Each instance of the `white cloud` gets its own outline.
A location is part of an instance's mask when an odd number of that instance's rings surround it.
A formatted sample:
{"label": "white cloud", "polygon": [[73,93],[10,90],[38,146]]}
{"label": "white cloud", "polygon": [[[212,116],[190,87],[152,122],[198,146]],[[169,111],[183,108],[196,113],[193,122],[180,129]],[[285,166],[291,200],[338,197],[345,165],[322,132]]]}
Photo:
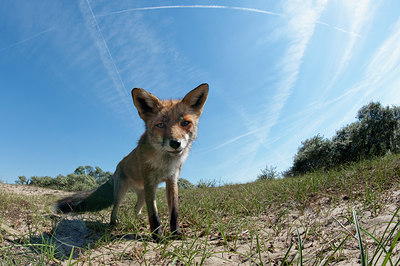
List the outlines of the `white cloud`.
{"label": "white cloud", "polygon": [[[301,65],[309,42],[314,32],[315,26],[319,18],[326,7],[327,1],[294,1],[290,0],[285,2],[283,16],[289,19],[286,25],[281,29],[284,34],[280,37],[288,39],[289,45],[280,63],[280,75],[281,79],[276,85],[276,91],[267,105],[261,106],[258,114],[250,113],[245,109],[237,107],[235,109],[245,127],[246,131],[209,150],[209,151],[224,147],[237,141],[243,141],[247,144],[238,146],[240,150],[229,160],[223,162],[223,167],[240,165],[240,168],[249,169],[253,168],[257,154],[260,148],[267,148],[275,140],[270,139],[270,131],[278,122],[280,115],[286,104],[296,84],[300,70]],[[251,141],[242,139],[253,136]],[[250,164],[245,166],[242,164]]]}
{"label": "white cloud", "polygon": [[106,70],[109,77],[112,81],[114,90],[114,97],[107,97],[108,102],[115,102],[117,106],[122,104],[126,109],[124,110],[129,110],[131,106],[129,99],[129,95],[122,80],[121,75],[116,65],[113,57],[110,51],[107,43],[104,37],[101,29],[98,24],[97,20],[95,16],[88,0],[81,0],[79,6],[85,21],[86,27],[94,40],[98,49],[101,60]]}
{"label": "white cloud", "polygon": [[[281,112],[290,96],[298,78],[302,61],[306,51],[307,46],[314,32],[315,26],[328,1],[287,1],[285,4],[285,12],[290,19],[287,26],[287,32],[290,39],[290,45],[281,63],[282,70],[281,75],[283,77],[277,86],[277,92],[273,98],[272,104],[267,112],[274,114],[271,120],[270,127],[271,128],[276,124]],[[265,134],[264,138],[268,135],[269,134]]]}
{"label": "white cloud", "polygon": [[400,58],[400,19],[394,24],[392,32],[389,37],[385,40],[377,50],[370,61],[365,74],[369,83],[377,83],[385,79],[386,76],[398,71],[399,64]]}
{"label": "white cloud", "polygon": [[333,27],[337,30],[349,33],[349,39],[346,47],[340,61],[338,66],[333,76],[325,90],[321,98],[325,98],[327,93],[331,90],[342,73],[347,67],[349,62],[353,55],[354,51],[355,44],[360,40],[360,34],[365,25],[370,19],[373,13],[373,9],[371,7],[370,0],[364,0],[350,1],[344,0],[342,2],[345,10],[349,18],[350,30],[348,31],[337,27]]}
{"label": "white cloud", "polygon": [[[187,66],[177,50],[170,43],[163,40],[149,24],[145,21],[140,13],[134,15],[117,12],[112,16],[96,15],[96,6],[92,7],[87,0],[81,0],[79,6],[89,35],[94,42],[97,49],[97,55],[91,53],[89,66],[85,61],[79,63],[86,64],[87,72],[94,67],[99,68],[94,63],[99,57],[107,75],[100,76],[101,70],[97,70],[97,77],[93,89],[100,100],[108,105],[112,110],[125,119],[131,125],[131,119],[137,117],[128,115],[133,110],[130,91],[134,87],[142,87],[161,97],[160,92],[175,93],[177,84],[182,83],[180,79],[193,76],[201,76],[196,68]],[[170,68],[175,69],[173,78],[169,77]],[[124,84],[130,84],[129,88]]]}
{"label": "white cloud", "polygon": [[[393,95],[382,95],[378,92],[384,87],[393,88],[397,87],[398,91],[398,78],[400,75],[400,19],[393,25],[393,29],[389,36],[384,40],[376,51],[372,56],[361,80],[348,91],[338,98],[342,99],[349,95],[359,93],[356,95],[357,101],[353,105],[354,107],[348,111],[346,115],[341,122],[347,122],[356,112],[366,101],[383,99],[390,101],[388,97],[393,97]],[[397,99],[392,98],[391,103]]]}

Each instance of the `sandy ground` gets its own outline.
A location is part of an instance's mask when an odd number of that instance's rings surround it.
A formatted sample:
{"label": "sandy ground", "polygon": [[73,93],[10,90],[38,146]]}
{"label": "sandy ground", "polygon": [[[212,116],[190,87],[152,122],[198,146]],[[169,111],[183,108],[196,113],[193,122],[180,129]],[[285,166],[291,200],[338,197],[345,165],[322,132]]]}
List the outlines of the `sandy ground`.
{"label": "sandy ground", "polygon": [[[378,238],[382,236],[396,209],[400,207],[400,190],[394,189],[386,192],[380,203],[381,207],[376,213],[362,203],[350,202],[345,196],[340,202],[333,202],[327,197],[316,197],[309,206],[302,212],[292,210],[284,214],[276,212],[259,217],[243,217],[247,224],[249,220],[253,226],[247,230],[237,232],[231,236],[225,236],[226,242],[221,234],[192,237],[181,240],[170,241],[168,245],[154,243],[140,240],[149,232],[143,232],[139,235],[111,236],[115,240],[105,245],[98,244],[107,229],[107,224],[94,225],[87,221],[84,216],[73,216],[55,217],[52,227],[44,235],[48,241],[55,241],[59,254],[69,255],[74,246],[74,258],[83,260],[87,263],[115,265],[149,264],[154,265],[170,265],[172,256],[164,256],[164,254],[179,254],[174,264],[195,263],[202,263],[206,265],[248,265],[261,260],[267,265],[280,265],[288,249],[292,245],[288,258],[298,257],[298,233],[303,241],[303,261],[305,265],[312,265],[318,255],[323,257],[333,254],[332,246],[337,246],[347,237],[348,239],[340,250],[334,256],[336,265],[360,265],[360,252],[354,225],[349,218],[352,214],[353,209],[357,210],[358,218],[361,227]],[[0,184],[0,190],[11,194],[32,196],[41,195],[53,195],[61,198],[72,193],[29,186]],[[22,235],[26,234],[28,229],[23,222],[17,224],[13,223],[12,217],[5,217],[2,230],[4,235],[7,228]],[[365,247],[371,256],[376,249],[373,239],[363,233]],[[393,250],[392,259],[398,260],[400,256],[400,243]],[[41,237],[29,239],[32,243],[44,241]],[[390,226],[391,229],[400,221],[398,216]],[[89,244],[91,248],[90,255],[86,251]],[[67,264],[67,261],[56,261],[56,263]],[[182,250],[186,250],[188,254],[182,254]],[[383,261],[383,255],[379,262]]]}

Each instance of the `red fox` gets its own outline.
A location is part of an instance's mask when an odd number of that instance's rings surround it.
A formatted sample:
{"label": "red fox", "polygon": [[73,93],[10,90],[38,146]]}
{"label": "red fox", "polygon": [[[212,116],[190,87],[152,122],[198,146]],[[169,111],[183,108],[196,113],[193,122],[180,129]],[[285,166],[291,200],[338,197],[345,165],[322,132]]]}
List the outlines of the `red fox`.
{"label": "red fox", "polygon": [[182,100],[160,100],[149,92],[139,88],[134,88],[131,92],[134,104],[138,111],[140,117],[144,120],[146,129],[140,139],[136,148],[119,163],[113,175],[106,183],[94,190],[78,193],[72,196],[57,201],[54,208],[58,213],[96,211],[101,210],[113,205],[110,221],[111,226],[117,223],[117,215],[118,209],[128,189],[131,188],[137,195],[137,202],[135,208],[136,213],[140,215],[143,205],[147,204],[148,217],[153,239],[157,241],[161,239],[162,230],[156,204],[156,189],[161,182],[166,182],[166,193],[169,211],[170,227],[172,234],[176,236],[182,235],[178,222],[178,187],[177,183],[182,166],[197,135],[198,122],[208,95],[209,84],[203,84],[190,91]]}

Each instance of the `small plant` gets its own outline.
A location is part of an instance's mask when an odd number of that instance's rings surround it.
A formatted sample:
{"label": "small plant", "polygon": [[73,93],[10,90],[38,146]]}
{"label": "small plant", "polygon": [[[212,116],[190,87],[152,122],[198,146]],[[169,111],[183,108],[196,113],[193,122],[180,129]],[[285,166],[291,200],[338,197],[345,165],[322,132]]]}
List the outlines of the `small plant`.
{"label": "small plant", "polygon": [[367,264],[367,257],[365,251],[364,253],[364,249],[361,236],[361,232],[357,218],[356,212],[357,211],[353,210],[353,216],[354,222],[356,229],[357,236],[360,252],[361,264],[362,266],[366,266]]}
{"label": "small plant", "polygon": [[279,177],[279,173],[276,171],[277,167],[269,166],[267,164],[266,168],[261,170],[261,174],[257,176],[257,180],[273,180]]}
{"label": "small plant", "polygon": [[210,180],[200,179],[200,180],[197,185],[197,188],[209,188],[218,186],[215,184],[217,184],[216,180]]}

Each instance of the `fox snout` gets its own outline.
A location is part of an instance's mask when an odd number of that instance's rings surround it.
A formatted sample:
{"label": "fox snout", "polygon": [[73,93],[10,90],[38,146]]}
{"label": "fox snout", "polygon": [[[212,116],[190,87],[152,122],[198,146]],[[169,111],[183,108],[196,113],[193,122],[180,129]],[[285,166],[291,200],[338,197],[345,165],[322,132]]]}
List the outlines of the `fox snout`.
{"label": "fox snout", "polygon": [[[169,154],[173,156],[178,156],[182,154],[184,149],[184,147],[182,147],[182,142],[180,140],[172,139],[169,142],[169,147],[166,149]],[[170,149],[172,148],[173,150]]]}
{"label": "fox snout", "polygon": [[188,145],[188,140],[186,139],[178,139],[173,138],[169,139],[164,139],[162,147],[171,155],[176,156],[181,155]]}
{"label": "fox snout", "polygon": [[171,139],[169,143],[170,147],[171,147],[176,150],[181,147],[181,142],[180,140],[176,140],[172,139],[172,141]]}

